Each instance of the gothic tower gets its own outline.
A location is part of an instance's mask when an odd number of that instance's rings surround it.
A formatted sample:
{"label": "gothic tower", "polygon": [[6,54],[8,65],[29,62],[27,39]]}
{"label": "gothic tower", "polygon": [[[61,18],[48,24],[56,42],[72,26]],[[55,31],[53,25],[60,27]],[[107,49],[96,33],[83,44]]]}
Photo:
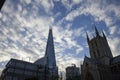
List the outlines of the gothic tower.
{"label": "gothic tower", "polygon": [[107,64],[109,64],[109,61],[112,57],[113,59],[112,53],[109,46],[105,35],[103,31],[102,32],[102,36],[100,35],[95,25],[95,30],[96,36],[90,40],[88,34],[86,33],[88,45],[89,45],[89,49],[91,58],[94,59],[98,60],[102,63]]}

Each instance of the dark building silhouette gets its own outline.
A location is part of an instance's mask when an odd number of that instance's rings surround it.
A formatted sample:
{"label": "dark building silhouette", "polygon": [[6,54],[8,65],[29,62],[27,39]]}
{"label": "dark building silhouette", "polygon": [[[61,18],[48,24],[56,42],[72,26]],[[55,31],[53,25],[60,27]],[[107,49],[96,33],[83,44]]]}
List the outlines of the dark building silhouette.
{"label": "dark building silhouette", "polygon": [[56,65],[56,60],[55,58],[54,45],[52,31],[52,29],[50,29],[49,32],[48,39],[47,43],[45,56],[43,58],[39,59],[33,63],[28,62],[20,60],[12,59],[8,62],[5,68],[2,72],[1,76],[1,80],[33,80],[31,79],[36,80],[57,80],[58,78],[58,69]]}
{"label": "dark building silhouette", "polygon": [[0,10],[1,10],[6,0],[0,0]]}
{"label": "dark building silhouette", "polygon": [[108,43],[107,40],[106,36],[105,35],[103,31],[102,33],[102,37],[99,33],[96,27],[95,28],[96,36],[94,38],[90,39],[89,38],[88,34],[86,32],[87,36],[87,40],[89,48],[90,54],[90,58],[86,56],[85,55],[84,61],[82,66],[81,64],[81,80],[120,80],[120,56],[114,57],[113,58],[112,53]]}
{"label": "dark building silhouette", "polygon": [[70,66],[66,68],[66,80],[80,80],[80,70],[78,66],[77,68],[75,64],[72,66]]}
{"label": "dark building silhouette", "polygon": [[31,77],[33,78],[28,78],[24,80],[39,80],[35,77]]}
{"label": "dark building silhouette", "polygon": [[34,77],[38,79],[39,77],[41,80],[45,80],[47,78],[48,79],[49,78],[49,74],[48,70],[50,70],[46,67],[41,65],[36,65],[36,64],[23,61],[14,59],[11,59],[7,64],[5,69],[2,71],[1,80],[24,80],[29,79]]}

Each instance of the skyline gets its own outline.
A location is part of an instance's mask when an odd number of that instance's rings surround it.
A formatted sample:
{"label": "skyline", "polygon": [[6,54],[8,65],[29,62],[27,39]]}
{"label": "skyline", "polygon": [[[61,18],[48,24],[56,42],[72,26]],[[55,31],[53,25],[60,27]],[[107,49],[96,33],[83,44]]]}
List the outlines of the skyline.
{"label": "skyline", "polygon": [[0,63],[0,69],[2,70],[7,62],[8,62],[10,58],[20,59],[21,61],[23,57],[25,61],[27,57],[30,57],[30,61],[33,62],[38,59],[44,56],[46,47],[47,39],[48,35],[49,27],[52,27],[53,31],[54,43],[55,49],[55,53],[58,67],[62,67],[65,68],[73,63],[77,64],[77,66],[80,66],[80,62],[82,62],[84,58],[84,54],[85,55],[89,56],[89,49],[87,43],[85,31],[87,31],[91,39],[94,35],[94,23],[99,31],[100,33],[102,28],[103,29],[106,35],[110,47],[112,51],[113,56],[115,56],[119,55],[120,47],[120,40],[119,42],[120,36],[120,27],[119,29],[120,21],[120,10],[119,2],[110,0],[95,0],[91,1],[87,0],[46,0],[42,1],[34,0],[8,0],[10,1],[6,1],[3,7],[0,12],[0,58],[1,56]]}

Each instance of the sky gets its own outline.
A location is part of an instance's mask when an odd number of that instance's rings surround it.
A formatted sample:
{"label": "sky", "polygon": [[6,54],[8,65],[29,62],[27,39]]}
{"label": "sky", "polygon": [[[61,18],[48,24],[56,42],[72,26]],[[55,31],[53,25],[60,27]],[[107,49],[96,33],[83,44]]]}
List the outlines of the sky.
{"label": "sky", "polygon": [[76,64],[79,68],[82,63],[85,55],[89,57],[89,49],[87,43],[86,36],[85,32],[87,31],[89,35],[90,39],[92,39],[95,34],[94,27],[95,24],[97,28],[101,35],[101,30],[105,30],[104,31],[107,37],[107,39],[113,54],[113,56],[116,56],[120,54],[120,23],[120,0],[6,0],[5,4],[0,12],[0,70],[1,72],[4,68],[7,62],[12,58],[27,61],[33,62],[40,58],[44,56],[45,52],[46,44],[48,36],[49,27],[52,27],[54,39],[55,52],[57,63],[59,70],[64,70],[67,66],[71,66],[71,64]]}

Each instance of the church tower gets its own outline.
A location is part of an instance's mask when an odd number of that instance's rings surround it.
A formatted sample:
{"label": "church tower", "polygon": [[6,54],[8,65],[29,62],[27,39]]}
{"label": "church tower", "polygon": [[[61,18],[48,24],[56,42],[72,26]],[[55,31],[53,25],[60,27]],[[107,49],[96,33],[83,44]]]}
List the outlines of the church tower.
{"label": "church tower", "polygon": [[96,36],[90,40],[88,35],[86,32],[87,40],[89,47],[90,55],[92,59],[95,59],[101,62],[101,63],[108,64],[109,64],[109,61],[112,57],[113,59],[112,53],[109,46],[105,35],[103,31],[102,32],[102,36],[100,35],[95,25],[95,30]]}

